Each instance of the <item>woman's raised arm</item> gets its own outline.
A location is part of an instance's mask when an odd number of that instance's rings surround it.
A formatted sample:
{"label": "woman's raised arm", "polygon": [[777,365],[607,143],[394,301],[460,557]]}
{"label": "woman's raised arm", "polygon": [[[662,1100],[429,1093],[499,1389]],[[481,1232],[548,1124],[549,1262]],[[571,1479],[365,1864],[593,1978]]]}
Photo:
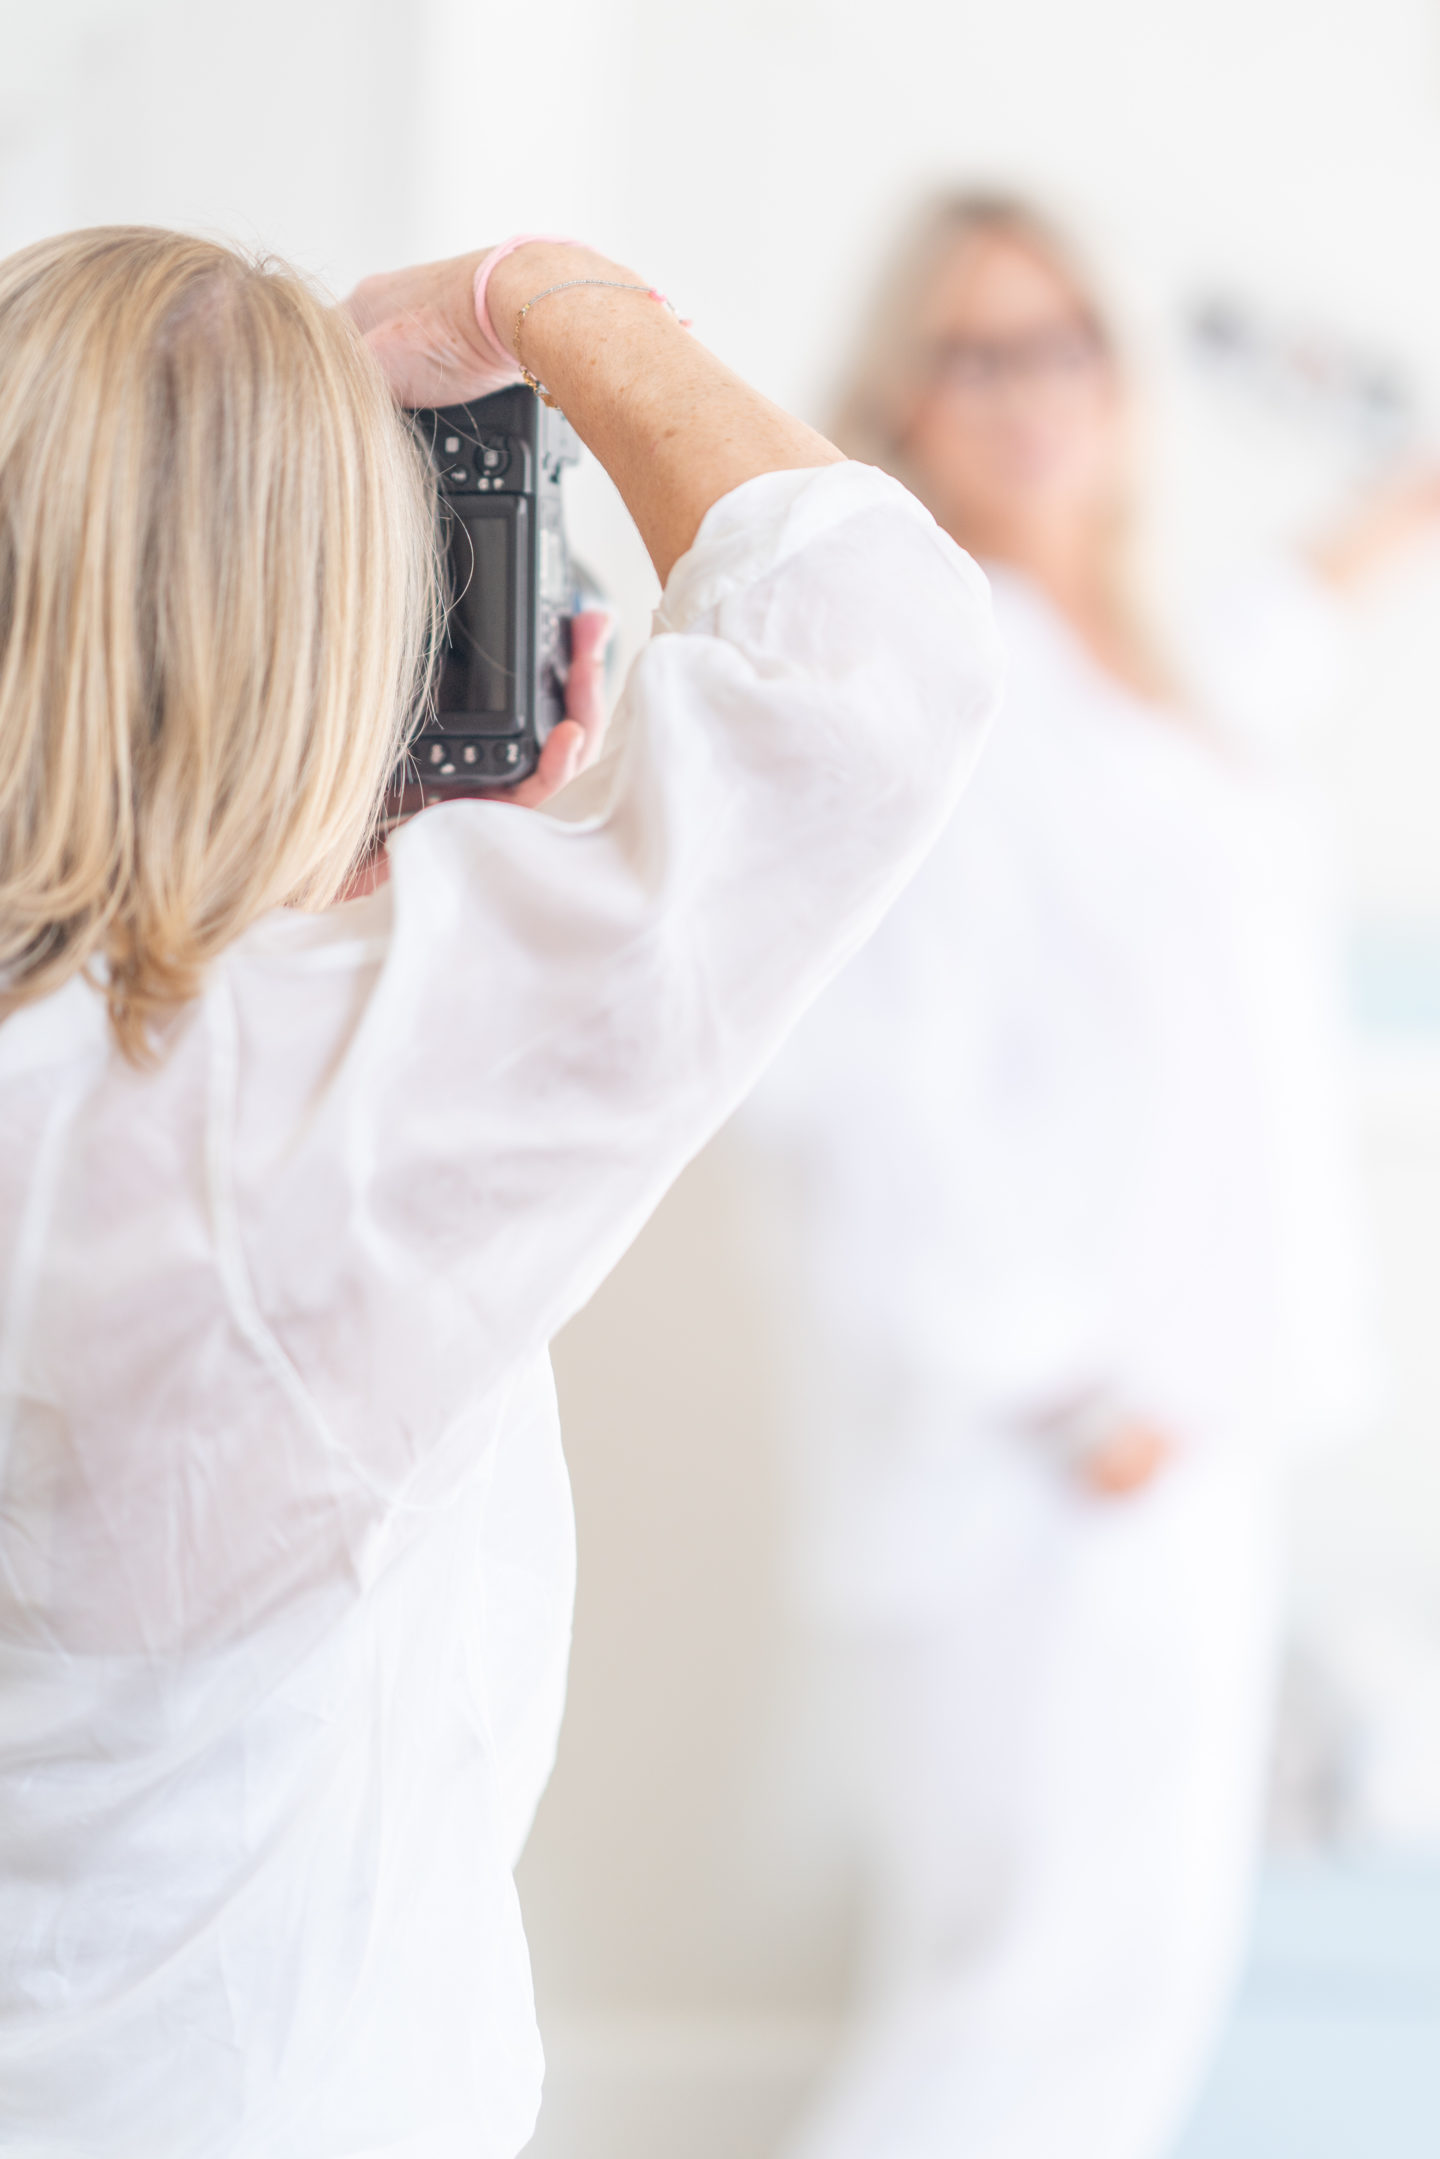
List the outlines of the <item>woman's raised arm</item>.
{"label": "woman's raised arm", "polygon": [[[712,504],[747,480],[769,471],[816,467],[842,460],[832,444],[745,384],[682,327],[636,273],[582,246],[535,240],[502,255],[491,272],[487,293],[490,324],[508,351],[546,387],[616,483],[663,583]],[[459,403],[492,390],[501,380],[489,337],[475,315],[475,282],[487,256],[485,251],[366,280],[347,302],[402,401],[415,405]],[[543,294],[520,323],[521,309]]]}

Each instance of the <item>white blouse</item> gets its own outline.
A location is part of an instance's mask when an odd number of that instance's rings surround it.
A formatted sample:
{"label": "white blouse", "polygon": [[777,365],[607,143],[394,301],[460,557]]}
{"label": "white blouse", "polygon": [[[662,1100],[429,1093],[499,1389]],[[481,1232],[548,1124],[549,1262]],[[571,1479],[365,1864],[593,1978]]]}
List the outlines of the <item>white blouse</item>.
{"label": "white blouse", "polygon": [[114,1053],[96,993],[80,979],[0,1028],[0,2145],[19,2159],[511,2158],[532,2132],[542,2070],[511,1870],[548,1771],[562,1702],[572,1590],[572,1528],[546,1344],[597,1287],[669,1183],[751,1083],[807,1000],[868,933],[940,828],[977,751],[998,673],[984,579],[894,482],[853,464],[754,480],[715,506],[667,586],[657,630],[629,678],[627,743],[611,811],[581,826],[490,803],[435,808],[396,838],[388,888],[324,915],[273,914],[231,949],[155,1070],[135,1071]]}
{"label": "white blouse", "polygon": [[751,1129],[788,1158],[795,1203],[791,1298],[815,1323],[808,1357],[797,1357],[802,1586],[821,1616],[848,1619],[941,1609],[986,1520],[988,1481],[1008,1493],[1005,1450],[1054,1444],[1105,1408],[1150,1416],[1185,1450],[1240,1450],[1256,1461],[1350,1428],[1368,1406],[1371,1356],[1354,1241],[1324,849],[1313,816],[1275,749],[1323,694],[1337,658],[1334,616],[1310,581],[1278,568],[1239,581],[1195,625],[1194,670],[1213,709],[1208,726],[1142,702],[1097,667],[1038,589],[996,571],[993,600],[1009,663],[1004,707],[977,783],[910,889],[803,1025],[746,1113]]}

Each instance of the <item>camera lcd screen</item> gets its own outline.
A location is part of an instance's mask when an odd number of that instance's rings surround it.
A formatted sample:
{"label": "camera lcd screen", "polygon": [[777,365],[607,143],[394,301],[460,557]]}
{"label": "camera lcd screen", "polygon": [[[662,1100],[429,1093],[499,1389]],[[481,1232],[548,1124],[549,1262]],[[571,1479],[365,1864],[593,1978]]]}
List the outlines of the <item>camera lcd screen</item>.
{"label": "camera lcd screen", "polygon": [[513,612],[512,577],[514,530],[509,504],[495,504],[494,510],[455,512],[450,532],[452,606],[448,624],[449,642],[440,689],[441,713],[505,716],[514,713],[515,657],[511,648]]}

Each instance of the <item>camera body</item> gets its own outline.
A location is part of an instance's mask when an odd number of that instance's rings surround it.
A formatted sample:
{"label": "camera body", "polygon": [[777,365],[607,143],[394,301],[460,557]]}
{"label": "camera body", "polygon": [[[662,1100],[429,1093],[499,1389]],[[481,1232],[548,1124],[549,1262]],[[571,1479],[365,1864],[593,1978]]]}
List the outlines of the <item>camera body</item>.
{"label": "camera body", "polygon": [[404,814],[431,802],[484,793],[516,784],[534,771],[541,745],[564,712],[570,621],[578,600],[563,522],[561,475],[579,456],[579,443],[567,421],[522,384],[463,405],[413,413],[413,426],[434,468],[447,567],[446,628],[436,674],[435,706],[411,741],[396,785]]}

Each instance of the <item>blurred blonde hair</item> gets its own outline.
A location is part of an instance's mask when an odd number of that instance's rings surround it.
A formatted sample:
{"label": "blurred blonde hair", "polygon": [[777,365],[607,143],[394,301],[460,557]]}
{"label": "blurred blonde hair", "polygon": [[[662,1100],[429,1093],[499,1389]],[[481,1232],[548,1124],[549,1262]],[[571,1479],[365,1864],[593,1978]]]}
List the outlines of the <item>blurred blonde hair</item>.
{"label": "blurred blonde hair", "polygon": [[[923,329],[924,304],[942,267],[957,247],[973,239],[996,237],[1009,240],[1045,264],[1067,288],[1122,391],[1133,423],[1135,402],[1131,371],[1115,316],[1102,297],[1100,281],[1079,248],[1058,223],[1023,197],[994,191],[965,190],[932,196],[914,215],[876,291],[836,401],[830,434],[847,456],[888,470],[928,504],[927,476],[906,458],[905,439],[915,406],[928,385],[936,354]],[[1103,553],[1102,570],[1134,655],[1137,675],[1151,696],[1171,703],[1183,701],[1138,564],[1141,546],[1132,441],[1097,542]],[[953,536],[966,545],[965,532]]]}
{"label": "blurred blonde hair", "polygon": [[385,788],[420,694],[438,594],[431,501],[418,451],[350,320],[286,270],[201,239],[151,228],[88,230],[37,243],[0,266],[0,1016],[91,967],[102,980],[116,1036],[132,1060],[151,1052],[165,1018],[198,991],[206,965],[267,909],[332,901],[374,837]]}
{"label": "blurred blonde hair", "polygon": [[1007,238],[1046,264],[1068,288],[1110,365],[1123,375],[1116,330],[1098,296],[1098,285],[1075,245],[1047,215],[1021,197],[997,192],[966,190],[935,195],[919,207],[890,258],[863,325],[836,406],[832,436],[847,456],[888,469],[913,487],[918,476],[903,471],[903,437],[915,400],[926,385],[934,353],[920,331],[924,304],[939,271],[958,246],[974,238]]}

